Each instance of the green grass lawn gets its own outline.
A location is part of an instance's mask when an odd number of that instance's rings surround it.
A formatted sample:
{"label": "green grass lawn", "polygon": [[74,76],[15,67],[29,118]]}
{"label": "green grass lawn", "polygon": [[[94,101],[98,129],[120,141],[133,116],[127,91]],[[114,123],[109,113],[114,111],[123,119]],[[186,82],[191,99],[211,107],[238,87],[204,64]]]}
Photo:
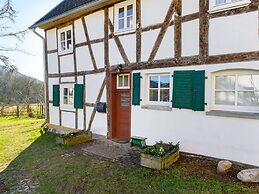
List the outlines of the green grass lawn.
{"label": "green grass lawn", "polygon": [[70,148],[61,146],[55,144],[55,136],[48,133],[41,135],[40,130],[40,126],[43,122],[43,120],[28,118],[5,117],[0,119],[0,193],[9,190],[9,192],[22,180],[26,178],[38,182],[36,191],[40,193],[259,193],[258,187],[250,186],[232,182],[223,181],[211,178],[196,177],[186,174],[186,169],[179,163],[169,170],[162,172],[158,172],[143,168],[137,168],[129,167],[119,164],[101,160],[93,157],[83,155],[76,151],[75,147]]}

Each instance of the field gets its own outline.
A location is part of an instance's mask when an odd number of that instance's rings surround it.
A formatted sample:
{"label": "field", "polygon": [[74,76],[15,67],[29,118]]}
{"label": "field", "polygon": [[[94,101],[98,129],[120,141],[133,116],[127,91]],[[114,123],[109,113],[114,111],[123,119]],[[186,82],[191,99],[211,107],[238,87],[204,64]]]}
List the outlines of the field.
{"label": "field", "polygon": [[0,116],[32,116],[43,117],[45,113],[43,112],[45,111],[44,106],[43,104],[22,104],[20,105],[14,105],[0,106]]}
{"label": "field", "polygon": [[167,171],[162,172],[158,172],[139,167],[131,167],[116,163],[81,154],[78,150],[78,146],[69,148],[55,144],[55,136],[48,133],[42,134],[40,130],[40,125],[45,121],[41,119],[26,118],[6,117],[0,117],[0,193],[9,193],[13,192],[36,193],[259,193],[259,187],[252,185],[242,184],[232,178],[219,178],[219,176],[212,174],[212,170],[200,161],[191,159],[182,159],[172,168]]}

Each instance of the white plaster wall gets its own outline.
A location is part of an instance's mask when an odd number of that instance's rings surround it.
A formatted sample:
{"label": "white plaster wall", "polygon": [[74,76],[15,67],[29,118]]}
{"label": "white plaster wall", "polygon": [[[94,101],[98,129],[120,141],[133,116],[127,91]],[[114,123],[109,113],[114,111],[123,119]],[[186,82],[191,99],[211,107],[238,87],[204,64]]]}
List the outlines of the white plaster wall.
{"label": "white plaster wall", "polygon": [[86,78],[86,102],[89,103],[95,103],[100,90],[102,84],[104,79],[105,75],[104,73],[98,73],[100,74],[87,75]]}
{"label": "white plaster wall", "polygon": [[90,39],[92,40],[95,39],[104,38],[104,12],[102,9],[101,11],[95,12],[94,13],[89,15],[85,17],[88,31]]}
{"label": "white plaster wall", "polygon": [[97,68],[104,68],[104,43],[95,43],[97,44],[92,44],[92,48],[94,55],[97,66]]}
{"label": "white plaster wall", "polygon": [[[94,121],[93,121],[91,130],[93,133],[106,136],[107,134],[107,114],[99,113],[97,112],[95,116]],[[87,107],[86,110],[86,119],[87,127],[88,127],[90,119],[93,109],[92,107]]]}
{"label": "white plaster wall", "polygon": [[53,103],[49,103],[49,107],[50,119],[50,124],[57,125],[59,125],[59,107],[55,107],[51,104]]}
{"label": "white plaster wall", "polygon": [[93,67],[93,66],[89,51],[88,46],[85,46],[77,48],[76,56],[77,64],[77,71],[86,71],[95,69]]}
{"label": "white plaster wall", "polygon": [[62,123],[61,123],[63,127],[66,127],[75,129],[76,125],[75,127],[75,113],[71,112],[62,112]]}
{"label": "white plaster wall", "polygon": [[[257,138],[259,134],[258,127],[259,125],[258,120],[235,118],[208,116],[203,112],[195,112],[191,110],[180,109],[172,109],[172,111],[163,111],[142,109],[141,106],[132,106],[132,117],[131,124],[132,136],[136,135],[148,138],[147,141],[148,144],[153,144],[157,141],[173,142],[175,143],[180,142],[181,151],[193,153],[231,160],[259,166],[259,155],[257,154],[259,145]],[[207,102],[206,111],[211,111],[210,103],[212,98],[211,91],[211,74],[216,71],[230,69],[250,69],[259,70],[259,62],[244,62],[240,63],[230,63],[224,64],[183,67],[146,70],[140,71],[145,80],[145,74],[150,73],[173,72],[175,70],[205,70],[208,78],[205,82],[206,93],[205,96],[205,102]],[[147,89],[142,79],[141,92],[141,98],[143,99]],[[141,101],[141,105],[145,105],[145,101]]]}
{"label": "white plaster wall", "polygon": [[120,37],[121,42],[128,58],[131,63],[136,62],[136,35],[126,35],[128,36],[124,36]]}
{"label": "white plaster wall", "polygon": [[256,51],[258,50],[258,12],[249,12],[251,13],[240,14],[232,16],[216,18],[210,20],[209,37],[209,54],[212,55],[243,52]]}
{"label": "white plaster wall", "polygon": [[141,50],[142,56],[141,55],[142,61],[147,61],[150,55],[153,48],[155,42],[158,36],[159,30],[153,30],[151,31],[150,31],[142,33],[142,46]]}
{"label": "white plaster wall", "polygon": [[182,0],[182,15],[185,16],[183,15],[188,15],[190,14],[199,12],[199,0]]}
{"label": "white plaster wall", "polygon": [[57,49],[57,41],[56,32],[56,28],[49,30],[46,32],[47,36],[47,50],[53,50]]}
{"label": "white plaster wall", "polygon": [[59,83],[59,79],[57,78],[50,78],[48,79],[49,83],[49,87],[48,85],[49,89],[49,101],[53,101],[53,93],[52,95],[53,89],[53,85],[58,85]]}
{"label": "white plaster wall", "polygon": [[167,31],[163,39],[156,55],[155,59],[159,59],[172,58],[174,57],[174,28],[175,27],[171,26],[169,27],[168,27]]}
{"label": "white plaster wall", "polygon": [[83,130],[84,130],[84,110],[82,109],[78,109],[78,129]]}
{"label": "white plaster wall", "polygon": [[[109,10],[109,18],[113,25],[114,23],[114,7],[110,7]],[[109,29],[109,33],[111,33],[110,28]]]}
{"label": "white plaster wall", "polygon": [[82,21],[83,20],[79,19],[74,22],[75,28],[75,40],[76,44],[81,43],[86,41],[86,39],[83,26]]}
{"label": "white plaster wall", "polygon": [[109,58],[111,67],[113,65],[121,64],[124,63],[123,59],[114,40],[115,39],[110,39],[109,42]]}
{"label": "white plaster wall", "polygon": [[60,67],[61,73],[65,73],[74,72],[74,61],[72,53],[71,55],[68,55],[60,57]]}
{"label": "white plaster wall", "polygon": [[182,56],[187,56],[198,55],[199,53],[199,20],[194,20],[192,21],[183,23],[182,26]]}
{"label": "white plaster wall", "polygon": [[69,83],[75,82],[75,77],[62,77],[61,79],[61,83],[66,83],[71,82]]}
{"label": "white plaster wall", "polygon": [[58,57],[57,53],[51,53],[53,54],[48,54],[48,73],[51,74],[58,73]]}
{"label": "white plaster wall", "polygon": [[[163,22],[165,18],[170,5],[172,1],[170,0],[163,0],[158,2],[157,0],[142,0],[141,3],[141,11],[142,23],[142,27],[144,27],[158,23],[162,23]],[[159,6],[159,10],[158,8]]]}

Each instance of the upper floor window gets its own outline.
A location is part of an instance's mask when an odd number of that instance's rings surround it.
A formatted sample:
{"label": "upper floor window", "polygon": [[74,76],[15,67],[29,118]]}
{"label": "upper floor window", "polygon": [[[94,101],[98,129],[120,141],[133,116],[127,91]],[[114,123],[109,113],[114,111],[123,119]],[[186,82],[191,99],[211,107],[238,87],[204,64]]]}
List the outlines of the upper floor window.
{"label": "upper floor window", "polygon": [[130,30],[134,30],[136,21],[135,16],[135,0],[129,0],[131,1],[126,1],[115,5],[115,32],[122,32]]}
{"label": "upper floor window", "polygon": [[63,28],[58,31],[58,41],[59,45],[58,50],[59,48],[59,54],[66,54],[73,51],[73,41],[72,41],[73,39],[72,26],[68,26],[68,27]]}
{"label": "upper floor window", "polygon": [[252,0],[210,0],[210,12],[215,12],[225,10],[231,9],[244,6],[248,5],[251,1]]}
{"label": "upper floor window", "polygon": [[259,72],[253,71],[235,71],[231,72],[222,72],[215,75],[215,84],[214,103],[214,107],[217,108],[222,109],[252,111],[259,111]]}
{"label": "upper floor window", "polygon": [[73,105],[74,101],[74,90],[71,86],[71,88],[64,88],[63,93],[63,104],[68,105]]}

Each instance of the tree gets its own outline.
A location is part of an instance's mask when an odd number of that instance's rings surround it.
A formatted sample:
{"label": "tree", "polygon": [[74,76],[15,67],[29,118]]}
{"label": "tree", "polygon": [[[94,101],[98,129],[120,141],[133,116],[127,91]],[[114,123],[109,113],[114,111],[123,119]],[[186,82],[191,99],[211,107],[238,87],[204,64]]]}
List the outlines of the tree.
{"label": "tree", "polygon": [[[12,4],[11,0],[5,0],[0,7],[0,43],[2,38],[14,38],[18,41],[22,41],[27,31],[28,30],[16,31],[13,32],[8,24],[15,24],[16,12],[13,7]],[[20,50],[17,45],[9,47],[7,47],[0,45],[0,62],[2,62],[3,63],[5,68],[12,71],[17,69],[16,68],[16,67],[11,64],[11,61],[9,57],[4,54],[7,52],[26,52],[21,50]]]}

